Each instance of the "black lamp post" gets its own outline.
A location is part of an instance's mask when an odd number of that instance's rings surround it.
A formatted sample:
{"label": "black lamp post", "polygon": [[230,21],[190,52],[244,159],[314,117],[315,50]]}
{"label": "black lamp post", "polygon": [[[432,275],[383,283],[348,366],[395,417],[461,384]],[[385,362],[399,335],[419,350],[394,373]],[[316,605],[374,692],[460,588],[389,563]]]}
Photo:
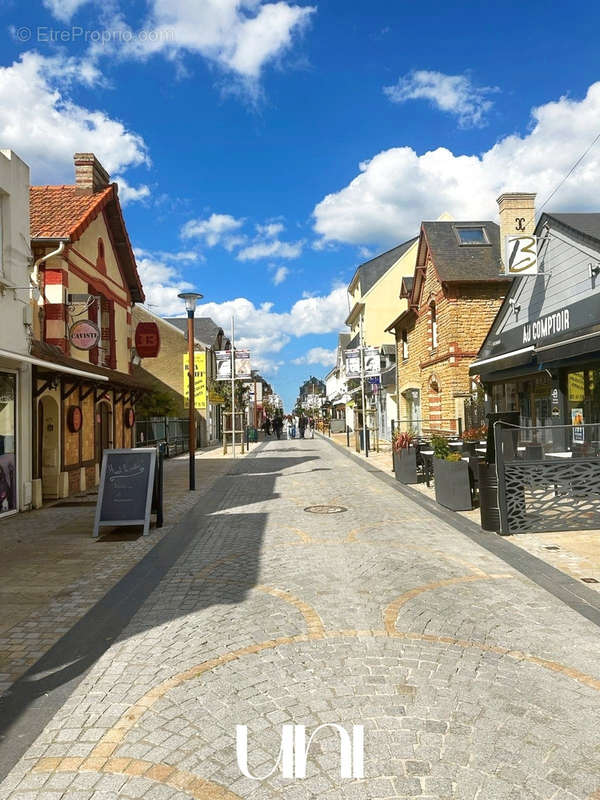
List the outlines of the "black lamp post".
{"label": "black lamp post", "polygon": [[179,299],[184,300],[188,319],[188,344],[189,364],[188,371],[189,393],[189,490],[195,490],[195,458],[196,436],[195,413],[195,370],[194,347],[195,340],[194,327],[194,318],[196,307],[198,300],[203,298],[203,295],[195,292],[183,292],[178,294]]}

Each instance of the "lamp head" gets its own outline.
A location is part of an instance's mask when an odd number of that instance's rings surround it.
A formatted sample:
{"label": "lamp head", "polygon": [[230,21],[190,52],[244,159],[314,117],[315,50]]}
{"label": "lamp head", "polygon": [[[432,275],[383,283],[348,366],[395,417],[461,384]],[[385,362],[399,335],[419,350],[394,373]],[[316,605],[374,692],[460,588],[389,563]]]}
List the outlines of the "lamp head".
{"label": "lamp head", "polygon": [[178,298],[182,299],[185,303],[186,310],[188,313],[188,315],[193,315],[195,311],[198,300],[202,299],[203,295],[199,293],[193,292],[183,292],[178,294]]}

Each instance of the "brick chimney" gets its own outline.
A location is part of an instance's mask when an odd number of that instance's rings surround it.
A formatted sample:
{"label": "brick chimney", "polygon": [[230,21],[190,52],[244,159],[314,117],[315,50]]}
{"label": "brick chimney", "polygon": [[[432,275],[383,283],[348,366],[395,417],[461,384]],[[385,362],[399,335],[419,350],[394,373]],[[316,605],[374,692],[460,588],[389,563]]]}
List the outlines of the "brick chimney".
{"label": "brick chimney", "polygon": [[107,187],[110,182],[110,176],[98,160],[93,153],[76,153],[74,157],[76,185],[81,192],[90,193],[95,193]]}

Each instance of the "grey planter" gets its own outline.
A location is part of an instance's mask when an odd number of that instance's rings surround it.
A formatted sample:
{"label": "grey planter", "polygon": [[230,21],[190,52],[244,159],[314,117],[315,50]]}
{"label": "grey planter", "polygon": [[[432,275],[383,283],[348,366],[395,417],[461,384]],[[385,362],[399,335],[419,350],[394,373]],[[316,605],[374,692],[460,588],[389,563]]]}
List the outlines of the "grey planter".
{"label": "grey planter", "polygon": [[407,448],[403,448],[398,451],[394,450],[394,468],[396,480],[405,484],[416,484],[418,481],[417,473],[416,450],[413,446]]}
{"label": "grey planter", "polygon": [[453,462],[433,457],[434,469],[434,481],[436,501],[441,505],[453,511],[472,510],[472,497],[468,462],[464,461]]}

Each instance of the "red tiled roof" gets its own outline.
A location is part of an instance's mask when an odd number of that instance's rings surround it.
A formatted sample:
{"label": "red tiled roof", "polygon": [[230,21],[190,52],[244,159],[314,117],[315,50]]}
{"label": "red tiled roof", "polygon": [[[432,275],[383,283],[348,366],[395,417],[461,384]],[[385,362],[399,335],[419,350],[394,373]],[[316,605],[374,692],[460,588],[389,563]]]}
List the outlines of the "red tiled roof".
{"label": "red tiled roof", "polygon": [[30,230],[32,238],[77,238],[82,231],[97,215],[111,198],[114,190],[112,184],[97,193],[86,193],[74,186],[62,185],[64,186],[30,186]]}

